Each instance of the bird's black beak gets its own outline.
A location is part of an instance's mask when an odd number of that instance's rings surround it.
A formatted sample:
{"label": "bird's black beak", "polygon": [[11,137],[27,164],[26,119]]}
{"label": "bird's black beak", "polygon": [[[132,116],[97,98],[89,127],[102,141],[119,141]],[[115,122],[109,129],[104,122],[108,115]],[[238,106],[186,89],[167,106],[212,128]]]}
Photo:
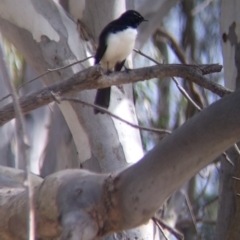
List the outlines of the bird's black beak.
{"label": "bird's black beak", "polygon": [[143,19],[143,21],[149,21],[147,19]]}

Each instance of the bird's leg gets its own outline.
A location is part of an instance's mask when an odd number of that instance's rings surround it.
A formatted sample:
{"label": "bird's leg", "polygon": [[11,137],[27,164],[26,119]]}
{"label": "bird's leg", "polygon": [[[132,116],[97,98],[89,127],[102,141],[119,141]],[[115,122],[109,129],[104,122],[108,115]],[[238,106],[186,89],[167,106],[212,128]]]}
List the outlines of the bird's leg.
{"label": "bird's leg", "polygon": [[132,69],[129,68],[124,65],[124,68],[127,73],[129,73]]}
{"label": "bird's leg", "polygon": [[107,62],[107,70],[106,75],[108,75],[113,72],[109,69],[109,62]]}

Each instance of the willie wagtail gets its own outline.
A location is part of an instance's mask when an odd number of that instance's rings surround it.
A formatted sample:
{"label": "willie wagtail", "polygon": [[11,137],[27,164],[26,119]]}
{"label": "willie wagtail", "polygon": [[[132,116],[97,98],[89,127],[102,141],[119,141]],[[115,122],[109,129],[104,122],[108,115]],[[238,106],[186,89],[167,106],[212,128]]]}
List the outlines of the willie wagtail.
{"label": "willie wagtail", "polygon": [[[129,10],[124,13],[117,19],[111,22],[104,28],[100,34],[99,38],[99,42],[95,57],[95,64],[100,64],[104,71],[108,73],[112,71],[120,71],[124,64],[126,59],[131,53],[134,47],[135,41],[137,34],[137,28],[141,22],[146,21],[137,11]],[[105,108],[109,108],[110,98],[110,94],[111,88],[110,87],[106,88],[97,90],[97,92],[94,104]],[[94,109],[95,114],[102,112],[100,110]]]}

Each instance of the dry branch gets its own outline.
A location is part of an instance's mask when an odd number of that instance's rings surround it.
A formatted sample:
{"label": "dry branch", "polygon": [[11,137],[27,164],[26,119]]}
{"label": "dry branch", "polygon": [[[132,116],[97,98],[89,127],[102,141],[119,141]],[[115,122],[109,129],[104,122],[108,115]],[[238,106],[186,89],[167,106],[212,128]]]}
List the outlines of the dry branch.
{"label": "dry branch", "polygon": [[171,131],[166,129],[150,128],[142,126],[137,125],[130,122],[112,113],[106,109],[93,104],[91,104],[76,98],[63,97],[53,96],[56,98],[56,102],[60,103],[62,101],[68,101],[82,104],[89,107],[95,108],[108,115],[109,115],[114,118],[117,119],[122,122],[134,128],[139,129],[144,131],[148,131],[154,133],[166,135],[164,134],[170,134],[171,132]]}
{"label": "dry branch", "polygon": [[[222,97],[232,92],[224,87],[207,79],[204,75],[215,72],[221,72],[222,66],[217,64],[196,66],[192,65],[165,64],[161,65],[136,69],[129,71],[118,72],[108,75],[104,75],[99,67],[91,67],[74,75],[71,77],[53,85],[19,98],[19,101],[23,114],[50,103],[54,100],[52,93],[56,93],[60,96],[67,94],[72,94],[80,91],[99,88],[102,88],[114,85],[119,85],[134,82],[152,79],[152,78],[177,77],[185,78],[187,80],[195,83],[213,92]],[[0,125],[4,124],[15,117],[12,103],[10,103],[0,109]]]}

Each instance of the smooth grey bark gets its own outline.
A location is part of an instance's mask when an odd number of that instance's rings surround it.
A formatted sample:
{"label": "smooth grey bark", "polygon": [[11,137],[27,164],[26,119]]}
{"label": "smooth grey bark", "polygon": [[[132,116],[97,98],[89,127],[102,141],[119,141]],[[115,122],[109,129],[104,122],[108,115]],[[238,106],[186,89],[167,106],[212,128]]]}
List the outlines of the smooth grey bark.
{"label": "smooth grey bark", "polygon": [[49,127],[49,132],[47,141],[46,145],[42,154],[42,162],[40,162],[41,174],[42,177],[46,177],[52,173],[65,169],[70,168],[77,168],[81,167],[77,165],[77,161],[78,155],[71,133],[61,112],[57,104],[53,104],[51,114],[51,121]]}
{"label": "smooth grey bark", "polygon": [[[141,161],[124,171],[119,177],[118,183],[120,186],[118,193],[121,200],[119,203],[127,214],[124,218],[126,222],[132,222],[135,217],[140,221],[144,221],[152,214],[150,210],[155,207],[155,200],[162,203],[171,193],[179,188],[182,184],[188,180],[220,154],[232,145],[239,140],[240,128],[240,117],[239,119],[240,109],[238,106],[238,100],[240,97],[240,92],[238,91],[229,96],[225,97],[202,112],[198,114],[189,120],[179,128],[171,135],[165,138],[151,151],[144,157],[145,161]],[[143,189],[147,192],[143,195],[140,194]],[[144,205],[148,201],[148,208]],[[145,174],[148,174],[148,178],[145,178]],[[131,177],[133,171],[135,174]],[[137,217],[135,216],[137,208]],[[154,198],[148,197],[153,195]],[[141,186],[138,182],[142,182]]]}
{"label": "smooth grey bark", "polygon": [[[240,177],[239,160],[239,154],[237,154],[235,149],[231,149],[228,154],[235,164],[234,167],[227,165],[223,160],[221,164],[220,181],[219,192],[220,190],[219,198],[218,215],[215,239],[220,240],[236,240],[240,238],[239,224],[240,220],[239,208],[240,208],[238,196],[236,196],[239,190],[239,183],[232,179],[233,176]],[[235,10],[240,8],[240,2],[236,0],[222,0],[221,5],[221,30],[222,44],[224,69],[224,81],[226,86],[232,89],[239,89],[240,85],[240,49],[239,32],[240,28],[239,26],[240,20],[239,15]]]}
{"label": "smooth grey bark", "polygon": [[[81,234],[81,239],[92,239],[113,232],[130,229],[146,222],[172,193],[220,154],[240,139],[240,110],[238,102],[240,101],[240,90],[223,98],[193,117],[158,144],[137,163],[117,174],[96,174],[81,170],[64,170],[49,176],[40,184],[35,184],[34,195],[36,210],[37,237],[44,239],[59,236],[62,231],[63,236]],[[28,197],[26,191],[6,191],[1,191],[2,200],[0,204],[0,229],[4,240],[26,239],[27,207]],[[21,229],[17,230],[13,227],[18,222],[22,222]]]}

